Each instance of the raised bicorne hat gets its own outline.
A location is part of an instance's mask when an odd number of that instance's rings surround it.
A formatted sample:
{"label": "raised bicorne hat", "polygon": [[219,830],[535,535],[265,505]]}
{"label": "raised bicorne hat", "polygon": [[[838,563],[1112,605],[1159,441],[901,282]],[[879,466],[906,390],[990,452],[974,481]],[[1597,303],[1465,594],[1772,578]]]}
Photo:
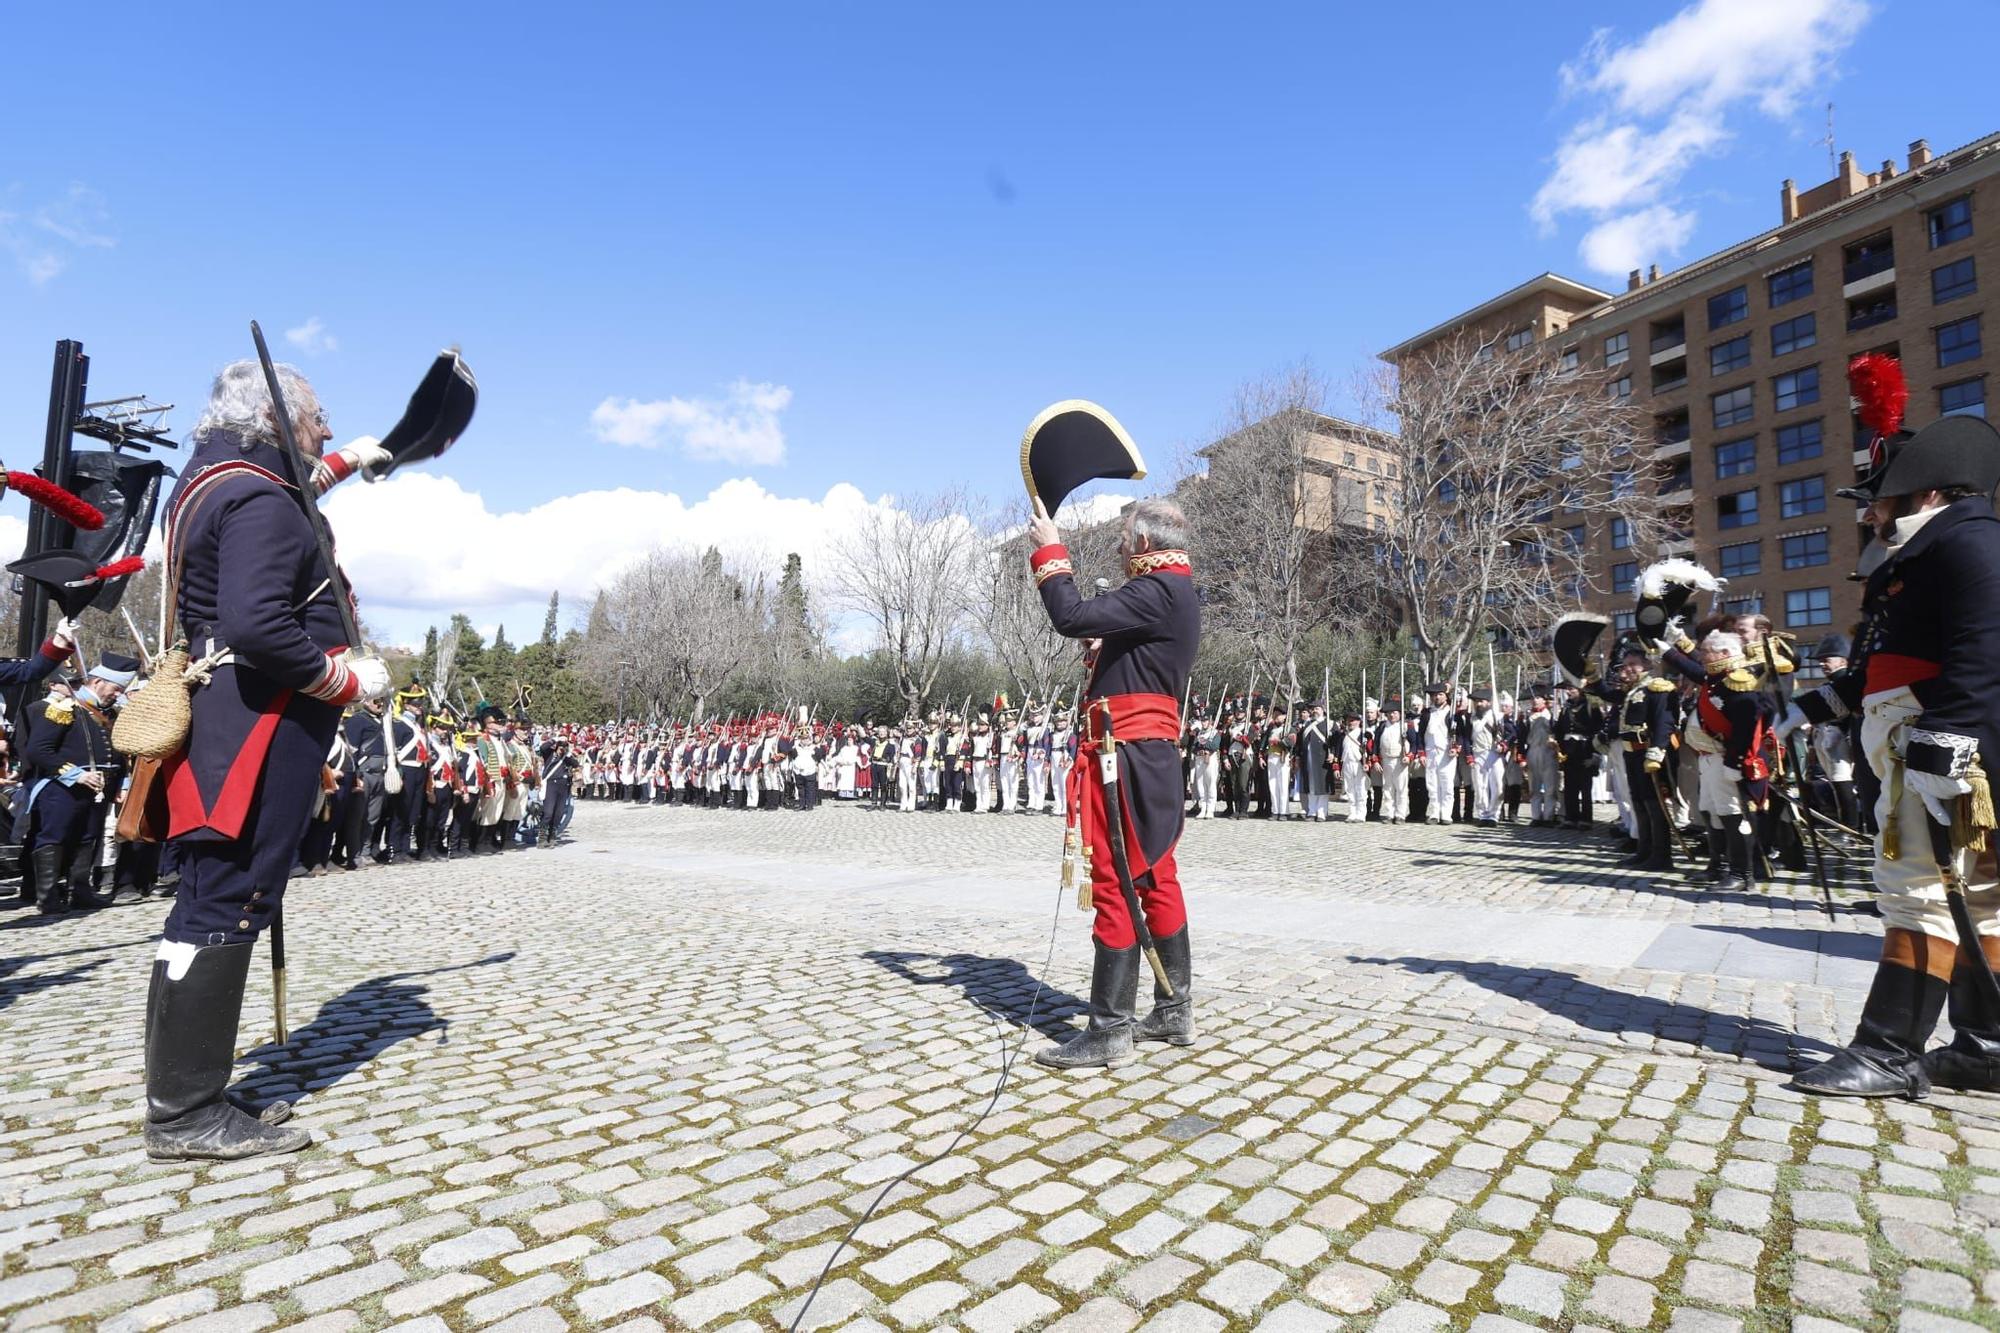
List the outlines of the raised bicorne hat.
{"label": "raised bicorne hat", "polygon": [[1052,516],[1068,495],[1088,481],[1100,479],[1137,480],[1146,477],[1146,466],[1133,440],[1107,410],[1086,400],[1073,399],[1052,404],[1034,418],[1023,437],[1020,456],[1022,472],[1030,500],[1038,500]]}

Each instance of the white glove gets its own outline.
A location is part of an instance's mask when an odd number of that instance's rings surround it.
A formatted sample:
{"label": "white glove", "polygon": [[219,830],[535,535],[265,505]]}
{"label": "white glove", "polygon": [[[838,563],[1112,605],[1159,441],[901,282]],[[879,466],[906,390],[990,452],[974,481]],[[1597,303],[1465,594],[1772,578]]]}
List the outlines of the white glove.
{"label": "white glove", "polygon": [[50,634],[51,641],[59,648],[67,650],[74,650],[77,640],[78,622],[65,616],[58,619]]}
{"label": "white glove", "polygon": [[369,483],[379,479],[378,472],[394,461],[391,452],[376,442],[365,440],[359,440],[337,451],[353,472],[359,472]]}
{"label": "white glove", "polygon": [[1808,724],[1809,720],[1799,705],[1794,702],[1789,704],[1785,713],[1775,728],[1773,734],[1782,745],[1794,731]]}
{"label": "white glove", "polygon": [[359,686],[358,700],[365,701],[385,697],[391,691],[391,680],[389,670],[385,662],[377,655],[348,656],[345,663]]}
{"label": "white glove", "polygon": [[1665,758],[1665,751],[1663,747],[1656,746],[1648,748],[1644,753],[1643,760],[1643,767],[1648,772],[1657,772],[1663,767]]}
{"label": "white glove", "polygon": [[1971,791],[1970,784],[1962,779],[1906,769],[1904,779],[1905,789],[1920,796],[1932,819],[1949,829],[1953,821],[1951,802]]}

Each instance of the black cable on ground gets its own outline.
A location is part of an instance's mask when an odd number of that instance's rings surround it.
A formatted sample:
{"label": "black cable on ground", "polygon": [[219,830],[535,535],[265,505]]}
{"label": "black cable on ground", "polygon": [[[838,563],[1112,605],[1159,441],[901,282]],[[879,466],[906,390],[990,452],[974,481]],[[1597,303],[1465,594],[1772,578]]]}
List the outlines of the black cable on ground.
{"label": "black cable on ground", "polygon": [[998,1009],[982,1004],[1000,1030],[1003,1053],[998,1080],[988,1103],[971,1122],[957,1132],[946,1146],[933,1156],[908,1168],[887,1182],[858,1219],[850,1226],[827,1259],[799,1310],[788,1326],[788,1333],[796,1332],[836,1261],[846,1251],[861,1227],[867,1223],[892,1191],[916,1173],[945,1159],[990,1116],[1006,1089],[1012,1068],[1029,1035],[1034,1031],[1034,1021],[1059,935],[1064,901],[1071,896],[1071,891],[1060,889],[1047,954],[1017,1040],[1009,1050],[1005,1045],[1003,1015]]}

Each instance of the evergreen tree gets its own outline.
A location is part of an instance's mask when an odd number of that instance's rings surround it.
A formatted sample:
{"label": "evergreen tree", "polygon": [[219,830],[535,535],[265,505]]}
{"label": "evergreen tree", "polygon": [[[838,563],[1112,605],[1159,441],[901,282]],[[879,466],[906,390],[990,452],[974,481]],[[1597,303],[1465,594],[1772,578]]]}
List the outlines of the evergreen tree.
{"label": "evergreen tree", "polygon": [[557,642],[559,631],[559,591],[552,591],[549,601],[540,642],[546,646],[553,647]]}

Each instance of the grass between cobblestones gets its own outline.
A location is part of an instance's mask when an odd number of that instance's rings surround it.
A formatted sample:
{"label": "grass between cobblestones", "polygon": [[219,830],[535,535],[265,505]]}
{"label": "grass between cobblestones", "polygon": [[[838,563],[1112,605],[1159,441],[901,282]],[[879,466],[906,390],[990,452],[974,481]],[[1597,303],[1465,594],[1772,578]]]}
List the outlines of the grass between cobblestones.
{"label": "grass between cobblestones", "polygon": [[[1002,1041],[1016,1038],[972,1002],[1024,1012],[1047,917],[966,901],[918,910],[883,887],[908,867],[898,821],[837,810],[822,819],[586,809],[578,833],[610,846],[606,859],[565,851],[311,883],[298,907],[297,1003],[314,1016],[260,1087],[296,1091],[321,1144],[295,1159],[199,1167],[145,1162],[137,1140],[138,1006],[149,949],[127,911],[10,934],[42,953],[94,946],[109,964],[62,982],[74,958],[29,959],[0,985],[0,1313],[11,1327],[364,1328],[730,1328],[782,1327],[838,1239],[896,1171],[939,1150],[988,1100]],[[1981,1101],[1863,1105],[1803,1100],[1773,1071],[1591,1028],[1516,996],[1501,1005],[1466,979],[1336,962],[1339,950],[1279,951],[1217,922],[1200,937],[1202,1042],[1106,1073],[1060,1075],[1021,1061],[1002,1104],[961,1151],[900,1186],[832,1269],[808,1327],[1009,1328],[1470,1328],[1489,1315],[1540,1328],[2000,1328],[2000,1127]],[[966,859],[1028,862],[1033,822],[915,818]],[[1463,871],[1430,887],[1443,899],[1516,895],[1505,878]],[[1380,830],[1356,873],[1415,839],[1458,850],[1451,830]],[[1084,990],[1080,927],[1048,980],[1059,994]],[[1222,862],[1260,835],[1289,859],[1297,829],[1228,829]],[[791,875],[717,861],[783,839]],[[920,956],[903,976],[868,956],[887,950]],[[1790,987],[1788,1002],[1835,1012],[1826,995]],[[854,881],[838,894],[799,887],[822,873]],[[244,1037],[267,1020],[253,989]],[[1288,902],[1316,891],[1304,877],[1281,887]]]}

